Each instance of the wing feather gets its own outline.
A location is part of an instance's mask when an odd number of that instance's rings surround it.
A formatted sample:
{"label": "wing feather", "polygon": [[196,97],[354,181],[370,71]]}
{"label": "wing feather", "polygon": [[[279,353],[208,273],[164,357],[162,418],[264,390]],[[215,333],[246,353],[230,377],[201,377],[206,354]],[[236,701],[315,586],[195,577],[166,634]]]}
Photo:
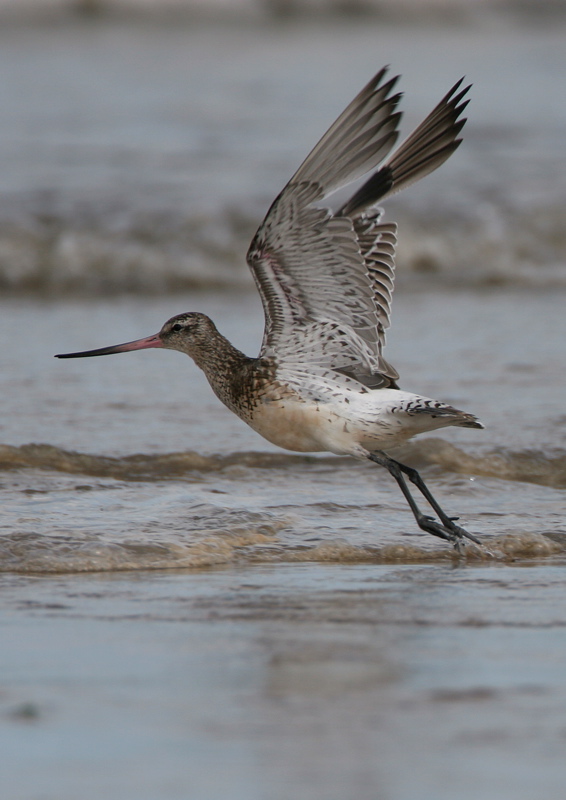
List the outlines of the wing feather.
{"label": "wing feather", "polygon": [[378,202],[419,180],[442,165],[459,146],[462,140],[457,138],[467,119],[458,119],[470,101],[462,101],[470,86],[455,94],[463,82],[463,77],[452,88],[425,119],[409,136],[375,174],[371,176],[340,210],[341,214],[352,216],[369,206]]}
{"label": "wing feather", "polygon": [[[371,388],[396,385],[397,372],[382,356],[386,330],[389,326],[395,267],[396,223],[381,223],[381,211],[373,206],[380,200],[439,167],[461,143],[457,136],[466,121],[459,118],[468,101],[461,102],[469,87],[457,93],[461,80],[388,159],[397,138],[401,114],[395,110],[402,95],[391,93],[399,77],[384,81],[387,69],[383,69],[362,89],[310,153],[272,205],[249,247],[248,261],[263,303],[266,321],[260,356],[272,356],[281,364],[298,368],[300,364],[332,369]],[[382,165],[336,214],[320,206],[320,201],[335,190]]]}
{"label": "wing feather", "polygon": [[[396,129],[402,114],[394,113],[402,94],[390,95],[398,80],[398,75],[382,84],[388,68],[384,66],[368,83],[341,114],[303,162],[291,179],[290,183],[315,182],[324,187],[325,194],[362,176],[383,159],[392,148],[398,135]],[[378,139],[374,146],[351,148],[357,138],[369,133]],[[387,139],[382,141],[386,133]]]}

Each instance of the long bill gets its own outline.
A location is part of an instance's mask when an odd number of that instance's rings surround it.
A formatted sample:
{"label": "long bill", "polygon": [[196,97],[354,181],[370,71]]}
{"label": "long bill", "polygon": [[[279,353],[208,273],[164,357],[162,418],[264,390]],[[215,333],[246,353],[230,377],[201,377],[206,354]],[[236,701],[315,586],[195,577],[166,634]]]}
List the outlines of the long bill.
{"label": "long bill", "polygon": [[61,358],[74,358],[100,356],[151,348],[160,348],[164,346],[159,334],[134,341],[116,345],[92,350],[73,353],[62,354],[58,354],[54,357]]}

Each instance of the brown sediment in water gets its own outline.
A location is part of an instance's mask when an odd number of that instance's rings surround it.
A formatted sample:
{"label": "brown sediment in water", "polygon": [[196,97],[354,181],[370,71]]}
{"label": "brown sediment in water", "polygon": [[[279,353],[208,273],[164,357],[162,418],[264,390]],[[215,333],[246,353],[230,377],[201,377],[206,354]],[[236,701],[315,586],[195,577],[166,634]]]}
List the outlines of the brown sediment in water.
{"label": "brown sediment in water", "polygon": [[520,533],[516,535],[497,536],[485,539],[486,549],[470,544],[461,554],[451,548],[438,548],[430,549],[417,545],[393,544],[380,547],[358,547],[346,543],[330,542],[311,548],[286,552],[282,560],[289,562],[354,563],[411,563],[467,561],[471,562],[492,561],[513,561],[517,559],[547,557],[566,552],[566,534],[561,538],[554,534],[551,538],[541,534]]}
{"label": "brown sediment in water", "polygon": [[236,465],[263,468],[275,468],[295,463],[309,463],[314,457],[273,453],[247,452],[229,454],[225,456],[215,455],[204,455],[191,451],[156,454],[136,454],[120,457],[115,457],[69,451],[47,444],[27,444],[22,446],[0,445],[0,470],[31,468],[53,470],[74,474],[81,474],[135,481],[158,478],[163,479],[176,478],[194,472],[204,472],[217,471]]}
{"label": "brown sediment in water", "polygon": [[[264,469],[276,469],[302,464],[342,464],[346,459],[334,456],[317,456],[248,451],[216,455],[204,455],[194,451],[174,452],[159,454],[138,454],[116,457],[70,451],[46,444],[27,444],[22,446],[0,445],[0,470],[31,468],[105,477],[131,481],[155,479],[175,479],[192,473],[220,471],[235,466]],[[566,488],[566,452],[557,449],[550,453],[530,449],[518,451],[498,449],[482,453],[470,453],[440,438],[429,438],[409,443],[396,451],[394,455],[406,463],[420,467],[434,465],[451,472],[498,478],[510,481],[528,482],[553,488]]]}
{"label": "brown sediment in water", "polygon": [[440,438],[430,438],[410,443],[402,452],[401,459],[416,465],[436,465],[450,471],[488,477],[500,478],[505,480],[527,482],[555,488],[566,488],[566,452],[557,448],[554,452],[549,454],[533,449],[514,451],[500,448],[480,454],[471,454]]}
{"label": "brown sediment in water", "polygon": [[411,564],[428,563],[447,564],[510,563],[563,555],[566,551],[566,536],[523,533],[485,538],[486,548],[469,545],[461,554],[451,548],[438,546],[427,537],[416,544],[388,544],[381,546],[357,546],[342,540],[329,541],[315,546],[289,547],[278,541],[278,533],[290,525],[290,519],[264,514],[244,525],[200,529],[187,525],[187,541],[164,541],[154,537],[145,541],[115,537],[106,541],[98,536],[77,534],[72,537],[62,535],[12,534],[1,537],[0,572],[13,572],[23,574],[54,574],[199,569],[232,565],[240,566],[293,563],[298,564]]}

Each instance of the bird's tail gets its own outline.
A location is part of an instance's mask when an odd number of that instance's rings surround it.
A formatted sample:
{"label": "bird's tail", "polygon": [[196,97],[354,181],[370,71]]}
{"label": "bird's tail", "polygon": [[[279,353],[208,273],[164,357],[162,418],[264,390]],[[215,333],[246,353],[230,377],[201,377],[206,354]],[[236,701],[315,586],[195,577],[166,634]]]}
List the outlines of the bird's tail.
{"label": "bird's tail", "polygon": [[453,423],[459,426],[464,427],[479,429],[485,429],[484,425],[477,417],[472,414],[465,412],[459,411],[459,421]]}

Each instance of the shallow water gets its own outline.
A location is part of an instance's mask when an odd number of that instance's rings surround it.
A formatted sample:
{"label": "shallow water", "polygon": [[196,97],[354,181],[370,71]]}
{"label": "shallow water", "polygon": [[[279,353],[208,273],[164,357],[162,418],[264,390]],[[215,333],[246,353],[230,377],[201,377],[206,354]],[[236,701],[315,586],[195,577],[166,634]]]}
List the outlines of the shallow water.
{"label": "shallow water", "polygon": [[293,24],[213,26],[97,22],[39,27],[0,25],[0,175],[0,285],[9,290],[55,295],[140,291],[153,294],[186,288],[250,285],[243,257],[251,235],[271,201],[323,132],[359,89],[385,63],[402,76],[404,136],[464,73],[474,85],[464,145],[440,172],[388,202],[389,214],[402,224],[398,260],[400,277],[414,271],[430,283],[564,286],[565,239],[563,229],[566,117],[564,34],[561,22],[543,27],[491,20],[482,26],[391,26],[377,19],[357,21],[331,18]]}
{"label": "shallow water", "polygon": [[[2,651],[0,674],[0,794],[10,800],[225,800],[344,800],[454,800],[522,800],[563,798],[566,718],[564,584],[566,453],[564,421],[564,138],[566,133],[563,28],[513,27],[398,28],[361,22],[218,28],[101,22],[90,25],[0,27],[0,279],[7,293],[0,303],[2,414],[0,422],[0,576]],[[388,215],[400,221],[399,283],[386,357],[400,370],[403,386],[478,414],[487,431],[446,430],[417,440],[398,455],[418,467],[441,504],[487,543],[493,558],[469,546],[466,560],[432,537],[419,532],[394,482],[376,467],[329,456],[296,456],[271,447],[221,406],[192,362],[178,353],[147,352],[85,361],[57,362],[52,355],[134,339],[155,332],[169,316],[188,309],[207,312],[236,345],[253,356],[261,340],[262,314],[243,261],[248,239],[270,201],[329,122],[373,72],[386,61],[403,74],[408,130],[464,71],[475,84],[464,145],[442,171],[390,202]]]}
{"label": "shallow water", "polygon": [[102,796],[138,800],[221,800],[344,799],[452,800],[456,793],[463,800],[530,800],[534,795],[556,800],[563,797],[566,688],[563,664],[566,647],[562,560],[552,565],[487,565],[462,568],[434,565],[293,565],[196,572],[37,577],[0,576],[4,610],[0,738],[3,796],[15,800],[93,800]]}
{"label": "shallow water", "polygon": [[[53,353],[129,340],[155,332],[168,315],[191,308],[207,311],[236,344],[249,353],[257,352],[262,322],[256,296],[197,296],[151,301],[75,302],[55,307],[30,301],[6,304],[1,317],[6,332],[21,330],[9,356],[5,353],[3,375],[10,375],[0,453],[4,489],[2,570],[61,571],[136,569],[299,560],[373,561],[452,557],[447,547],[415,529],[415,523],[394,481],[379,468],[332,456],[304,456],[282,452],[261,439],[216,400],[199,370],[182,354],[150,351],[84,361],[54,361]],[[540,293],[465,292],[399,293],[388,355],[401,373],[403,385],[477,413],[487,426],[486,432],[449,429],[416,440],[398,454],[418,466],[441,503],[474,531],[482,533],[502,558],[560,553],[566,532],[563,518],[566,477],[562,403],[563,343],[566,333],[561,297]],[[429,322],[443,317],[450,338]]]}

